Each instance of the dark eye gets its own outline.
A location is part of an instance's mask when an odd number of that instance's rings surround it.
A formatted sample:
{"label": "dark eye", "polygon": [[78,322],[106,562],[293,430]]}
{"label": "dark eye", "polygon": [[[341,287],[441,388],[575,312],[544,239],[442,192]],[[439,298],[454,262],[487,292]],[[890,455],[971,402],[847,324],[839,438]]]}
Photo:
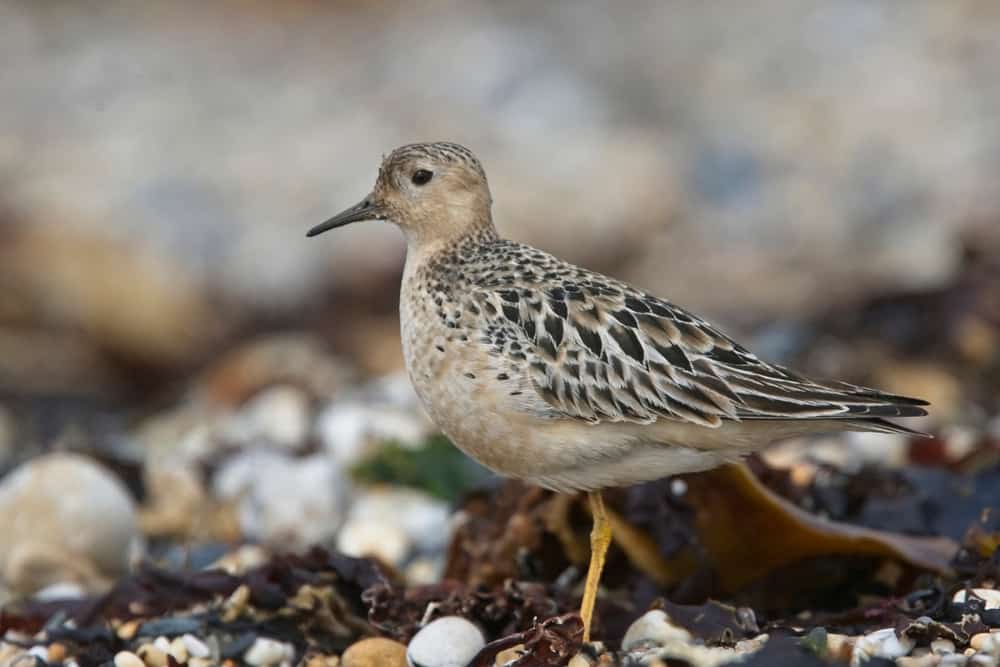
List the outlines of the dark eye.
{"label": "dark eye", "polygon": [[412,175],[411,179],[414,184],[420,186],[425,184],[430,181],[433,175],[433,172],[423,169],[418,169]]}

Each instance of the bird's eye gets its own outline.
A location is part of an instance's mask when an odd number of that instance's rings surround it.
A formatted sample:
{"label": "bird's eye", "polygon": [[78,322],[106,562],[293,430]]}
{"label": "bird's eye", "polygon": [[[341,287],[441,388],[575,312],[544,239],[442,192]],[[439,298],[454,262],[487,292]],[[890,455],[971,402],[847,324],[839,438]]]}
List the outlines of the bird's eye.
{"label": "bird's eye", "polygon": [[433,172],[423,169],[418,169],[412,175],[411,179],[414,184],[420,186],[425,184],[430,181],[433,175]]}

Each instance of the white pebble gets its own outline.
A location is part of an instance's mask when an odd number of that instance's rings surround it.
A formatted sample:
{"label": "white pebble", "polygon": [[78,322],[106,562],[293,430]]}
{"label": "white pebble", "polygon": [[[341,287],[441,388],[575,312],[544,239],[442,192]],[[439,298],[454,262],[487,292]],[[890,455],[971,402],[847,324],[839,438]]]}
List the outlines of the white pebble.
{"label": "white pebble", "polygon": [[404,410],[383,406],[373,406],[367,401],[351,401],[338,401],[322,412],[317,421],[316,431],[324,450],[340,466],[345,468],[352,466],[378,450],[382,443],[391,441],[404,446],[415,447],[425,440],[429,432],[426,422],[420,420],[412,410]]}
{"label": "white pebble", "polygon": [[860,638],[854,646],[852,658],[852,664],[862,663],[873,657],[892,659],[908,655],[915,645],[915,641],[905,636],[897,638],[896,631],[892,628],[885,628],[873,632]]}
{"label": "white pebble", "polygon": [[[980,598],[985,602],[984,606],[984,610],[1000,609],[1000,590],[992,589],[986,589],[979,588],[970,590],[973,595]],[[953,603],[966,603],[968,598],[965,588],[956,592],[953,598]]]}
{"label": "white pebble", "polygon": [[690,632],[671,623],[669,618],[663,610],[650,610],[640,617],[629,626],[622,641],[622,649],[626,651],[641,647],[658,646],[665,646],[673,641],[688,642],[691,638]]}
{"label": "white pebble", "polygon": [[939,655],[954,654],[956,648],[954,642],[948,639],[942,638],[931,641],[930,647],[933,653]]}
{"label": "white pebble", "polygon": [[486,644],[482,633],[478,627],[466,619],[455,616],[438,618],[424,627],[413,637],[407,649],[407,661],[410,667],[465,667]]}
{"label": "white pebble", "polygon": [[115,667],[145,667],[143,662],[136,654],[126,651],[121,651],[114,656],[114,663]]}
{"label": "white pebble", "polygon": [[294,386],[280,385],[271,387],[257,394],[243,407],[237,418],[245,423],[236,430],[246,429],[244,436],[253,439],[261,439],[280,448],[293,449],[302,445],[305,441],[308,434],[310,418],[309,399],[304,392]]}
{"label": "white pebble", "polygon": [[288,549],[302,548],[312,544],[329,543],[341,521],[346,483],[335,463],[322,453],[303,457],[294,457],[277,451],[251,450],[236,455],[225,461],[213,479],[213,494],[218,498],[233,501],[237,504],[240,527],[246,537]]}
{"label": "white pebble", "polygon": [[290,644],[284,643],[268,638],[258,637],[250,648],[244,654],[244,661],[255,667],[269,667],[287,661],[291,661],[294,656],[294,647]]}
{"label": "white pebble", "polygon": [[211,655],[211,651],[205,643],[193,635],[189,634],[182,635],[182,640],[189,655],[196,658],[205,658]]}
{"label": "white pebble", "polygon": [[183,663],[187,661],[188,657],[186,646],[182,638],[178,636],[173,639],[170,643],[168,653],[175,658],[178,662]]}

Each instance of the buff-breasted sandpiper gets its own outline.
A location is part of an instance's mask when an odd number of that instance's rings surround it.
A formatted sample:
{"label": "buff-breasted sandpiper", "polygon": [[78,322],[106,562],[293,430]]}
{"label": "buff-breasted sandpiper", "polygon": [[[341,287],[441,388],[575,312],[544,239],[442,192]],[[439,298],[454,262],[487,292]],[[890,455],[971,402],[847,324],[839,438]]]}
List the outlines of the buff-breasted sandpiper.
{"label": "buff-breasted sandpiper", "polygon": [[732,462],[780,438],[837,430],[897,432],[906,430],[884,419],[925,415],[927,402],[846,383],[817,381],[762,360],[704,320],[671,303],[625,283],[565,262],[541,250],[501,238],[493,224],[491,195],[483,167],[469,150],[451,142],[407,144],[384,158],[373,191],[359,203],[308,231],[309,236],[361,220],[385,220],[401,227],[408,244],[400,298],[401,333],[406,365],[415,389],[432,420],[463,451],[496,472],[562,492],[587,491],[593,515],[592,552],[581,607],[585,641],[589,641],[592,612],[611,532],[599,490],[705,469]]}

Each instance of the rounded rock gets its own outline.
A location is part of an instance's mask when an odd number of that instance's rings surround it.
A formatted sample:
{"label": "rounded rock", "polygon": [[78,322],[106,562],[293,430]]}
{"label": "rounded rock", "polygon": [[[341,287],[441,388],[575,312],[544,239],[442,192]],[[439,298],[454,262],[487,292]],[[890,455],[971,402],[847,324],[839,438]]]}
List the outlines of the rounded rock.
{"label": "rounded rock", "polygon": [[203,641],[191,634],[185,634],[181,637],[189,656],[196,658],[208,658],[211,654],[211,650]]}
{"label": "rounded rock", "polygon": [[374,637],[361,640],[351,645],[341,656],[341,667],[403,667],[407,666],[406,657],[406,646],[390,639],[378,637]]}
{"label": "rounded rock", "polygon": [[667,614],[661,610],[650,610],[640,617],[630,625],[622,641],[622,650],[629,651],[637,647],[662,646],[678,641],[685,643],[691,639],[690,633],[684,629],[672,624]]}
{"label": "rounded rock", "polygon": [[261,439],[280,448],[290,450],[300,446],[305,442],[309,432],[310,411],[309,398],[302,390],[290,385],[276,385],[263,390],[250,399],[238,415],[242,420],[242,429],[250,439]]}
{"label": "rounded rock", "polygon": [[930,648],[933,654],[938,655],[946,655],[955,653],[956,647],[953,641],[945,638],[940,638],[933,640],[930,644]]}
{"label": "rounded rock", "polygon": [[449,510],[448,505],[417,490],[378,487],[369,490],[355,500],[337,539],[337,549],[347,555],[359,557],[372,555],[399,567],[414,550],[423,553],[437,554],[445,549],[449,533]]}
{"label": "rounded rock", "polygon": [[[971,589],[972,596],[980,598],[983,600],[985,610],[1000,609],[1000,590],[976,588],[978,589]],[[965,603],[969,600],[965,588],[956,592],[953,598],[953,603]]]}
{"label": "rounded rock", "polygon": [[347,484],[336,464],[323,454],[295,457],[276,451],[252,450],[239,453],[224,462],[214,477],[212,485],[215,497],[236,503],[241,531],[247,537],[284,548],[303,548],[311,544],[325,543],[332,539],[342,519],[343,497]]}
{"label": "rounded rock", "polygon": [[113,660],[115,667],[145,667],[143,661],[135,654],[128,651],[121,651],[115,655]]}
{"label": "rounded rock", "polygon": [[135,503],[122,482],[113,474],[86,456],[67,453],[53,453],[25,462],[0,481],[0,536],[0,576],[9,588],[19,593],[30,594],[56,583],[73,583],[88,591],[100,591],[107,587],[112,579],[126,571],[130,555],[136,551],[140,541]]}
{"label": "rounded rock", "polygon": [[852,658],[852,662],[863,662],[873,657],[893,659],[908,655],[914,647],[916,642],[907,636],[898,637],[894,628],[882,628],[862,637],[855,644]]}
{"label": "rounded rock", "polygon": [[148,667],[167,667],[169,662],[166,650],[154,644],[144,644],[137,649],[137,654]]}
{"label": "rounded rock", "polygon": [[1000,652],[1000,631],[986,632],[976,634],[970,638],[969,646],[977,651],[992,654],[996,652]]}
{"label": "rounded rock", "polygon": [[424,627],[412,638],[406,652],[407,664],[411,667],[465,667],[486,644],[483,634],[477,626],[464,618],[455,616],[438,618]]}
{"label": "rounded rock", "polygon": [[244,661],[254,667],[268,667],[279,664],[285,661],[291,661],[294,655],[294,649],[292,645],[268,638],[258,637],[250,648],[244,654]]}

